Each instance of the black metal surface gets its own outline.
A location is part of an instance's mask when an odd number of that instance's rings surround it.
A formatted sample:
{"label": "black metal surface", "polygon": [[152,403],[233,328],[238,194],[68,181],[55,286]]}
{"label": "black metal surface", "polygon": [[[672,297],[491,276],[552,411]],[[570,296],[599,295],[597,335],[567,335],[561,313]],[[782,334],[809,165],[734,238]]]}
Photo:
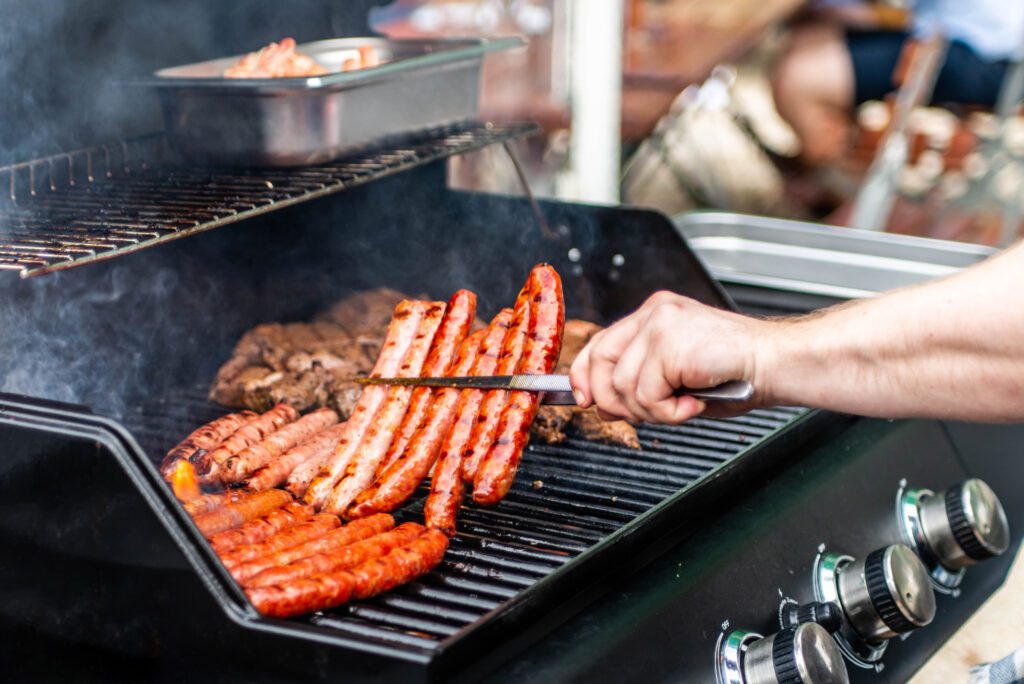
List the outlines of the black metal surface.
{"label": "black metal surface", "polygon": [[171,159],[162,135],[92,148],[0,168],[0,187],[6,188],[6,202],[0,203],[0,270],[15,271],[26,278],[118,256],[366,184],[390,175],[537,131],[532,124],[494,124],[473,122],[423,132],[412,139],[395,140],[334,162],[298,169],[237,171],[179,166]]}
{"label": "black metal surface", "polygon": [[[638,430],[643,448],[636,450],[572,438],[558,445],[530,444],[510,494],[494,509],[465,504],[459,514],[459,531],[438,569],[423,578],[379,597],[297,620],[364,643],[432,657],[432,667],[451,674],[473,659],[474,644],[486,642],[474,635],[481,625],[524,602],[525,589],[543,597],[545,610],[558,608],[551,594],[579,575],[572,560],[605,547],[605,551],[646,513],[679,495],[682,490],[744,452],[752,452],[760,444],[809,413],[804,409],[760,410],[731,420],[697,419],[681,427],[645,426]],[[222,408],[208,402],[202,388],[138,407],[123,418],[126,426],[154,464],[165,451],[196,426],[224,413]],[[403,520],[422,520],[422,505],[427,491],[424,486],[396,515]]]}

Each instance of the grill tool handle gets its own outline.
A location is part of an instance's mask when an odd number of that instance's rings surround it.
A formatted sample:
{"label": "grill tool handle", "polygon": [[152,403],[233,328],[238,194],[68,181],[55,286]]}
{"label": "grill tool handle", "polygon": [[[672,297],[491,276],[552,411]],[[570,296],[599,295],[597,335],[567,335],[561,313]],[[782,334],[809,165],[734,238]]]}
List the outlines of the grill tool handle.
{"label": "grill tool handle", "polygon": [[753,385],[746,381],[731,381],[709,388],[693,389],[682,387],[673,392],[675,397],[690,396],[703,401],[746,401],[752,398],[754,391]]}

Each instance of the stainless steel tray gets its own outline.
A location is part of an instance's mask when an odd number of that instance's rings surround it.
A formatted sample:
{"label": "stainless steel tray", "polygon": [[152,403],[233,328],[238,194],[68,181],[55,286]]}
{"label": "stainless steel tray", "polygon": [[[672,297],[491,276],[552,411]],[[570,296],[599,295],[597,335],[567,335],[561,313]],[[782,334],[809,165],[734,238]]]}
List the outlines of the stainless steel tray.
{"label": "stainless steel tray", "polygon": [[224,79],[220,74],[242,56],[237,56],[163,69],[150,77],[133,80],[132,84],[156,88],[160,95],[168,136],[176,151],[192,162],[238,166],[296,166],[326,162],[354,148],[383,137],[405,134],[420,129],[473,118],[477,114],[480,71],[484,54],[523,45],[521,39],[391,40],[376,38],[343,38],[300,44],[296,49],[312,57],[329,69],[340,69],[343,54],[360,47],[373,46],[385,61],[380,66],[313,77],[265,79]]}
{"label": "stainless steel tray", "polygon": [[674,217],[675,224],[710,272],[720,281],[844,299],[871,296],[887,290],[947,275],[982,260],[996,251],[991,248],[977,245],[873,232],[809,223],[721,212],[693,212]]}

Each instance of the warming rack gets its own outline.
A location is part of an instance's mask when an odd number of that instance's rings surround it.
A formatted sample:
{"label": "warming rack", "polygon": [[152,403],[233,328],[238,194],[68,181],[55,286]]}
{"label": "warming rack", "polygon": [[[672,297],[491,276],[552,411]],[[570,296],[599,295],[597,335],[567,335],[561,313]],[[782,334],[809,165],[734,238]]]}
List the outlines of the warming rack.
{"label": "warming rack", "polygon": [[126,254],[358,186],[436,161],[537,132],[535,124],[467,122],[421,132],[413,138],[390,140],[330,163],[294,169],[233,170],[182,166],[174,160],[163,133],[47,157],[0,168],[0,187],[6,190],[0,201],[0,270],[16,271],[23,279]]}

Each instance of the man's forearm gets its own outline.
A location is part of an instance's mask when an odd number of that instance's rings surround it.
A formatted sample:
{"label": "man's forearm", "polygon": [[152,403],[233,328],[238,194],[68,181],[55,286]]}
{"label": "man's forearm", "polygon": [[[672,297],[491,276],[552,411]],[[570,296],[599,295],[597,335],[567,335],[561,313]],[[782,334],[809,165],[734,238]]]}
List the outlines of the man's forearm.
{"label": "man's forearm", "polygon": [[1024,250],[1019,246],[979,266],[946,279],[846,305],[819,314],[780,323],[765,322],[759,334],[755,380],[770,402],[818,406],[868,415],[957,417],[980,420],[1024,420],[1024,306],[1020,306],[1024,283]]}

